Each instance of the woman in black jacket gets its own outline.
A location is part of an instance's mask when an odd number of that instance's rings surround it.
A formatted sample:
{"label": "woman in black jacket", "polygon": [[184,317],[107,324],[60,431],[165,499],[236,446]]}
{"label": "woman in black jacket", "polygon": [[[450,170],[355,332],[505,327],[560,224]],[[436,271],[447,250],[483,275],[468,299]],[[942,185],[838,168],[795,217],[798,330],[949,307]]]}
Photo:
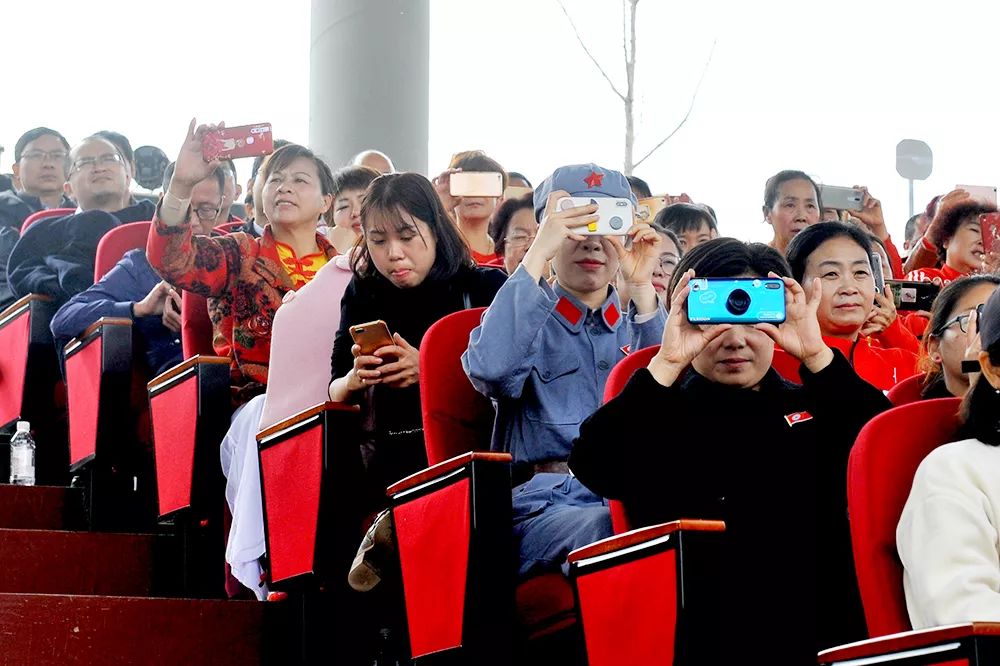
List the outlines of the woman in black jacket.
{"label": "woman in black jacket", "polygon": [[[366,435],[361,447],[371,491],[384,499],[385,487],[426,466],[419,392],[419,347],[425,331],[443,316],[467,308],[488,306],[507,277],[499,270],[477,268],[461,235],[447,216],[429,180],[415,173],[383,175],[370,184],[360,211],[364,236],[353,259],[354,277],[342,298],[340,326],[332,353],[331,401],[362,403]],[[361,355],[361,347],[353,344],[349,327],[380,319],[386,322],[396,344],[384,346],[372,355]]]}
{"label": "woman in black jacket", "polygon": [[[862,611],[854,577],[846,503],[846,467],[850,448],[863,424],[890,405],[882,393],[859,378],[844,357],[824,344],[816,315],[821,293],[819,279],[804,288],[785,276],[787,320],[782,324],[695,326],[688,322],[686,302],[692,277],[776,277],[790,272],[783,258],[772,248],[719,238],[697,247],[684,257],[674,276],[670,312],[661,348],[647,368],[637,371],[621,394],[584,422],[569,463],[579,480],[602,496],[623,500],[636,527],[682,518],[723,519],[727,524],[724,578],[726,639],[718,644],[728,657],[745,656],[753,643],[772,664],[814,663],[817,649],[865,637]],[[775,343],[802,362],[802,386],[785,381],[770,367]],[[622,429],[653,417],[657,424],[631,428],[632,437],[621,437]]]}

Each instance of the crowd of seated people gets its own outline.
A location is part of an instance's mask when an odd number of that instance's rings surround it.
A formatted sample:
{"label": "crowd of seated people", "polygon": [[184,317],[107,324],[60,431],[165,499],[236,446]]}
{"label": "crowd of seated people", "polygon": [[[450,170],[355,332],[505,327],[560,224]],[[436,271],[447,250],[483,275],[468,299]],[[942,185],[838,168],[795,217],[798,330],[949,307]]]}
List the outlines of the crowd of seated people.
{"label": "crowd of seated people", "polygon": [[[26,131],[14,148],[13,191],[0,193],[0,307],[30,293],[50,297],[58,308],[50,327],[58,349],[104,316],[132,319],[148,377],[180,363],[181,292],[206,297],[216,353],[229,359],[233,412],[219,455],[232,519],[225,557],[237,581],[262,600],[269,592],[256,438],[262,423],[272,350],[272,326],[283,303],[321,274],[340,277],[324,297],[337,325],[331,326],[330,367],[301,367],[318,376],[330,401],[358,405],[362,419],[355,444],[363,464],[355,498],[359,538],[386,503],[385,487],[427,467],[420,396],[422,338],[445,315],[471,308],[486,308],[460,359],[471,385],[496,408],[491,448],[512,455],[512,531],[518,580],[568,571],[568,553],[613,534],[608,500],[623,500],[633,528],[685,517],[726,521],[726,612],[741,619],[731,635],[732,657],[773,627],[774,617],[759,609],[781,607],[785,644],[775,663],[800,663],[822,649],[867,636],[854,568],[846,496],[848,455],[862,427],[891,406],[887,393],[918,374],[921,398],[964,397],[962,440],[937,449],[919,469],[897,533],[907,604],[914,628],[968,620],[1000,620],[996,455],[1000,425],[1000,260],[984,250],[980,216],[996,210],[959,190],[945,194],[905,223],[904,258],[890,236],[881,203],[863,186],[861,211],[825,209],[818,184],[806,171],[783,170],[764,182],[763,220],[774,229],[768,244],[738,241],[710,205],[682,196],[657,195],[646,181],[593,163],[557,166],[537,187],[480,151],[459,152],[436,178],[397,170],[388,154],[366,149],[335,169],[306,146],[276,140],[274,153],[254,160],[242,220],[229,213],[244,191],[231,161],[204,160],[202,142],[217,126],[191,123],[156,205],[131,194],[136,159],[125,136],[102,130],[74,144],[45,126]],[[783,284],[786,318],[780,323],[695,325],[688,318],[689,297],[696,278],[777,279]],[[95,285],[96,245],[109,230],[133,221],[152,221],[146,247],[130,251]],[[600,205],[563,206],[565,197],[612,198],[638,212],[642,201],[660,201],[657,212],[610,236],[593,233]],[[942,288],[927,312],[905,313],[884,280],[931,282]],[[603,403],[612,369],[636,349],[660,347],[619,396]],[[462,171],[497,174],[500,196],[453,196],[450,179]],[[376,349],[362,349],[350,328],[381,319],[392,336]],[[762,530],[761,516],[782,516],[795,530]],[[21,229],[28,215],[57,207],[69,210]],[[641,425],[650,420],[665,424],[662,436]]]}

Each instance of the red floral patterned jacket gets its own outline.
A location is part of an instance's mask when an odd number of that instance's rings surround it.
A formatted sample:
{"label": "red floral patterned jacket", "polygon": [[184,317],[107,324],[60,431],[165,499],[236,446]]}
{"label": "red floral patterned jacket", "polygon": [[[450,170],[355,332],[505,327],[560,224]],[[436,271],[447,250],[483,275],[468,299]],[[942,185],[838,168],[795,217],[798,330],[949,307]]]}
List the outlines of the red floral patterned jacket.
{"label": "red floral patterned jacket", "polygon": [[[209,313],[217,334],[227,337],[230,349],[231,375],[235,403],[240,404],[263,392],[267,383],[272,321],[285,293],[294,290],[293,283],[280,261],[270,227],[266,227],[262,238],[254,238],[242,232],[218,237],[194,236],[190,224],[186,223],[171,227],[161,223],[156,215],[147,243],[147,256],[152,266],[170,283],[208,298]],[[337,255],[336,249],[318,232],[316,242],[329,258]]]}

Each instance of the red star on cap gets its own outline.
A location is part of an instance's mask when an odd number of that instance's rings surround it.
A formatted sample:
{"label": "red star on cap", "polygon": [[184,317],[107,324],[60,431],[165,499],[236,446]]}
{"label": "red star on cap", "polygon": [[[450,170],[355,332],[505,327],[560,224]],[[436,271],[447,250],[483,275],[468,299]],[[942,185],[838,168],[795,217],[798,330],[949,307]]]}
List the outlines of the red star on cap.
{"label": "red star on cap", "polygon": [[592,170],[588,176],[584,180],[587,184],[589,188],[601,187],[604,175],[596,172]]}

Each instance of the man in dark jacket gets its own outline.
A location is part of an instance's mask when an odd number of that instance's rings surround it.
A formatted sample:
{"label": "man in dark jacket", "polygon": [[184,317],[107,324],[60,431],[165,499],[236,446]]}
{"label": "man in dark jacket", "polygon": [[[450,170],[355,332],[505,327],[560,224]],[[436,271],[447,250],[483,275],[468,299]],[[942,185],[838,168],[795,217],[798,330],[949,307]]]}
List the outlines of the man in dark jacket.
{"label": "man in dark jacket", "polygon": [[66,180],[70,147],[66,139],[57,131],[39,126],[23,134],[16,143],[13,170],[14,175],[20,183],[20,189],[15,192],[0,192],[0,226],[20,229],[25,218],[34,213],[47,208],[76,207],[75,203],[63,193]]}
{"label": "man in dark jacket", "polygon": [[59,304],[93,284],[93,271],[97,244],[105,232],[123,223],[152,219],[154,204],[145,200],[128,207],[130,177],[124,159],[116,147],[104,138],[93,136],[85,139],[71,151],[67,192],[79,201],[78,213],[64,217],[42,220],[32,225],[17,242],[7,263],[7,280],[15,298],[34,292],[51,296]]}
{"label": "man in dark jacket", "polygon": [[[127,253],[100,281],[74,296],[58,310],[51,322],[51,329],[58,348],[62,348],[70,339],[78,335],[101,317],[119,317],[132,319],[137,336],[142,346],[150,376],[155,376],[182,361],[181,345],[179,338],[179,311],[175,307],[178,302],[177,292],[154,271],[146,258],[145,249],[136,249]],[[197,184],[192,191],[190,224],[201,233],[209,235],[219,218],[224,219],[220,209],[225,180],[224,170],[221,166],[213,175]],[[164,176],[168,184],[173,170],[172,164]]]}

